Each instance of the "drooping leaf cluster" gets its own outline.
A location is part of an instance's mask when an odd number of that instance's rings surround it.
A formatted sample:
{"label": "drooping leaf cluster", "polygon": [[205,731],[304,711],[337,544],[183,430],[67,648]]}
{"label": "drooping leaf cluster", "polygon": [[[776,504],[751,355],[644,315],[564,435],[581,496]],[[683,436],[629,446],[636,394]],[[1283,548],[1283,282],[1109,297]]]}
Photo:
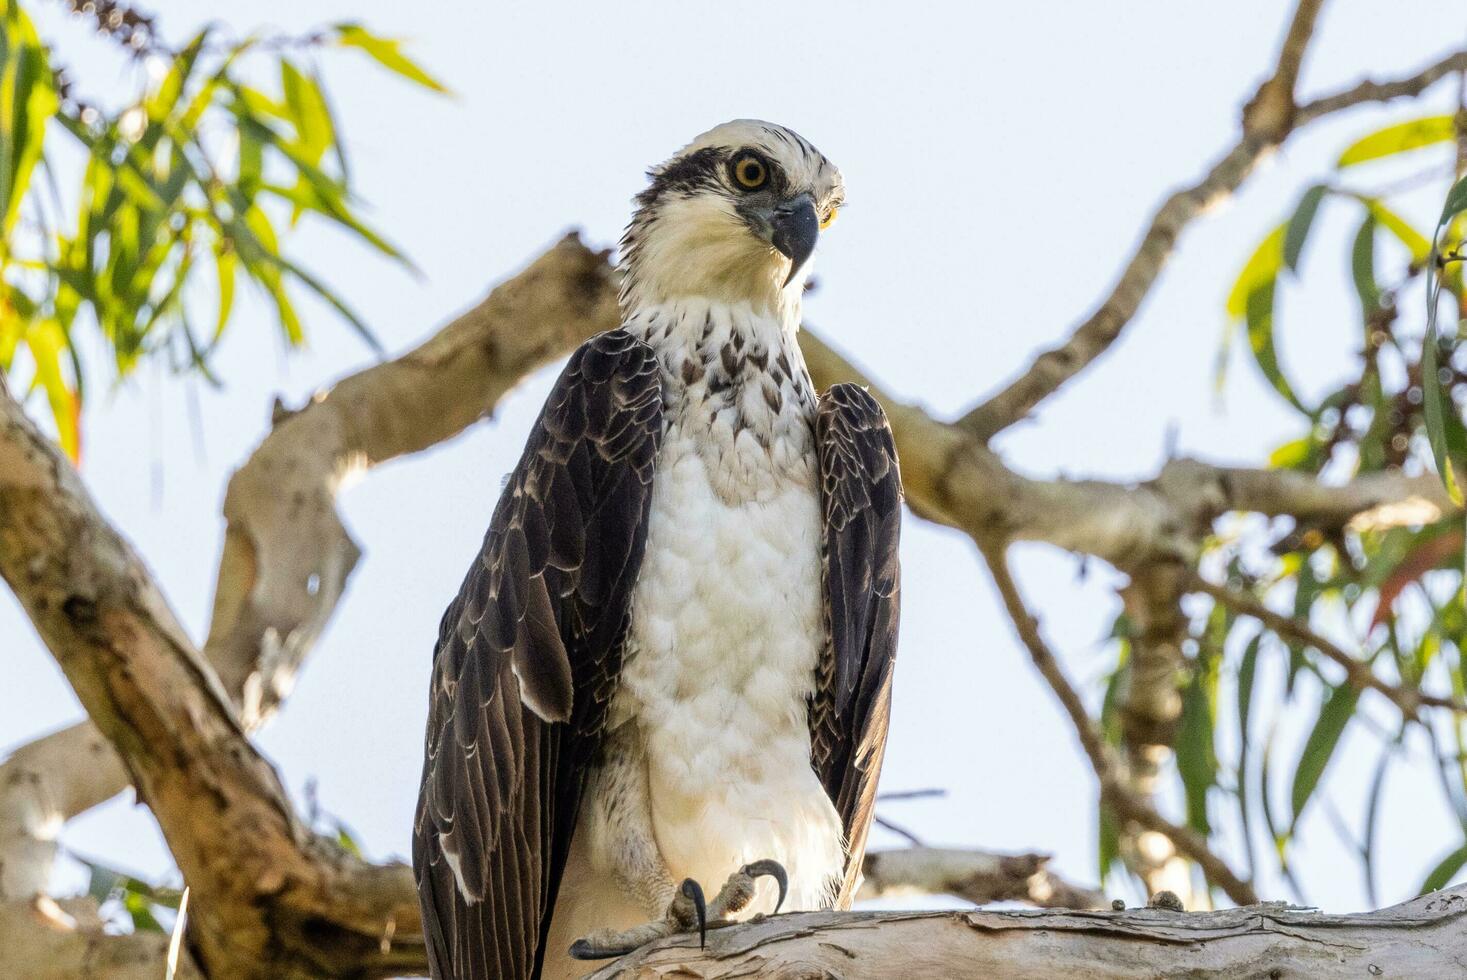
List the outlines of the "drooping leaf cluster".
{"label": "drooping leaf cluster", "polygon": [[[95,330],[117,376],[125,376],[146,358],[165,358],[174,368],[211,378],[211,356],[234,320],[236,290],[247,284],[262,291],[287,345],[303,344],[308,330],[296,308],[301,294],[315,294],[375,348],[376,342],[365,320],[305,262],[288,254],[281,244],[285,233],[307,214],[402,262],[402,254],[364,220],[318,60],[328,48],[355,50],[414,83],[442,91],[442,86],[402,53],[397,42],[378,37],[356,23],[339,24],[302,38],[227,39],[208,27],[175,50],[158,41],[150,20],[117,2],[76,6],[144,66],[139,90],[107,107],[87,98],[41,38],[20,0],[0,0],[0,369],[18,380],[19,390],[40,389],[49,401],[60,441],[73,459],[79,455],[86,366],[82,362],[82,335]],[[79,144],[86,162],[73,175],[52,164],[59,141]],[[273,89],[249,83],[261,72],[254,59],[279,80]]]}

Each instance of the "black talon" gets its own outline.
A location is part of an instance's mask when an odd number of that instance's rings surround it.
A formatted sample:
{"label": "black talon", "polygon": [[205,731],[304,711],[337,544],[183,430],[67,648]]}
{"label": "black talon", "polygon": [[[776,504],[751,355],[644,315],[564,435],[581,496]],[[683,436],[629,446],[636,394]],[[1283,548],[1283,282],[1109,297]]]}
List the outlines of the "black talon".
{"label": "black talon", "polygon": [[617,958],[634,952],[638,947],[621,947],[602,949],[596,949],[584,939],[577,939],[569,949],[569,955],[574,959],[583,961],[608,959]]}
{"label": "black talon", "polygon": [[691,878],[686,878],[680,888],[682,894],[693,902],[698,920],[700,939],[700,948],[706,947],[706,934],[707,916],[705,896],[698,882]]}
{"label": "black talon", "polygon": [[779,888],[778,898],[774,912],[777,915],[786,897],[788,886],[787,872],[779,862],[769,859],[763,859],[744,866],[743,872],[752,877],[769,876],[775,879]]}

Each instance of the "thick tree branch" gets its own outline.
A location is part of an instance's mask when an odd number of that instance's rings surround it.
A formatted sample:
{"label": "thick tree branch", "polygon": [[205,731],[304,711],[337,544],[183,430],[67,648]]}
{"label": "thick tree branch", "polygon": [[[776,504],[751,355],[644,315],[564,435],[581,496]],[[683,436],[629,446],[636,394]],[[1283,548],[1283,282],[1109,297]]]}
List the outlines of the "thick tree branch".
{"label": "thick tree branch", "polygon": [[207,973],[233,977],[392,976],[423,962],[416,897],[408,868],[367,866],[300,825],[273,770],[249,743],[223,687],[189,640],[139,559],[97,511],[70,465],[9,396],[0,396],[0,575],[9,584],[99,729],[119,752],[141,797],[155,814],[194,899],[189,931],[192,949]]}
{"label": "thick tree branch", "polygon": [[867,852],[863,865],[864,880],[857,900],[908,897],[918,895],[948,895],[981,905],[1002,901],[1020,901],[1047,908],[1094,909],[1109,905],[1100,891],[1073,885],[1047,869],[1050,856],[1036,853],[1002,854],[974,850],[915,846],[907,849]]}
{"label": "thick tree branch", "polygon": [[[25,901],[0,902],[0,947],[5,977],[29,980],[163,980],[170,936],[164,933],[141,931],[122,935],[107,932],[91,899],[70,900],[57,904],[43,897]],[[178,980],[203,980],[191,957],[181,953],[175,975]]]}
{"label": "thick tree branch", "polygon": [[[595,333],[616,326],[615,276],[605,253],[592,252],[571,234],[412,352],[349,376],[295,412],[280,410],[270,433],[231,479],[224,504],[226,528],[205,655],[235,703],[248,732],[268,720],[291,689],[303,659],[333,613],[361,553],[335,510],[335,497],[345,481],[367,467],[438,444],[493,411],[500,398],[527,375]],[[35,742],[26,750],[37,766],[15,757],[0,768],[0,899],[26,897],[43,889],[54,861],[55,838],[64,822],[122,792],[130,783],[122,764],[88,721]]]}
{"label": "thick tree branch", "polygon": [[[1154,562],[1133,572],[1130,584],[1120,591],[1130,625],[1130,652],[1116,704],[1120,722],[1122,770],[1117,775],[1135,797],[1153,806],[1166,767],[1171,760],[1182,709],[1181,690],[1187,675],[1183,645],[1188,635],[1188,621],[1180,606],[1187,570],[1180,562]],[[1205,897],[1193,893],[1191,867],[1168,838],[1123,827],[1119,836],[1120,853],[1129,869],[1144,882],[1149,895],[1168,890],[1181,897],[1187,908],[1210,907]]]}
{"label": "thick tree branch", "polygon": [[592,975],[588,980],[650,980],[681,976],[718,980],[752,977],[981,977],[985,980],[1026,980],[1037,977],[1083,977],[1089,980],[1130,980],[1137,977],[1187,977],[1193,980],[1233,980],[1245,977],[1308,977],[1312,980],[1355,980],[1362,977],[1390,976],[1437,980],[1460,976],[1467,957],[1467,887],[1457,887],[1377,912],[1337,916],[1273,903],[1217,912],[1181,913],[1152,909],[1112,912],[1017,911],[805,913],[775,916],[735,929],[710,931],[706,949],[699,950],[696,936],[676,936],[654,943]]}

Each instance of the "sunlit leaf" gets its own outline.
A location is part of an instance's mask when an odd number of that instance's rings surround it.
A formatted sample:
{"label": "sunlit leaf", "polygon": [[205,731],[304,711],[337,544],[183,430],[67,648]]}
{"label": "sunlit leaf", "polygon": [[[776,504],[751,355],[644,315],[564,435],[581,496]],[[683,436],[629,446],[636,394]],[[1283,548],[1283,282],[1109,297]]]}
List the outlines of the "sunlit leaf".
{"label": "sunlit leaf", "polygon": [[360,49],[385,67],[401,76],[440,93],[447,93],[448,89],[403,54],[400,49],[401,41],[382,38],[372,34],[360,25],[353,23],[342,23],[335,26],[339,41],[344,46]]}
{"label": "sunlit leaf", "polygon": [[1244,317],[1250,295],[1262,287],[1273,283],[1276,279],[1283,261],[1283,247],[1287,228],[1286,224],[1277,227],[1259,244],[1244,265],[1229,293],[1226,303],[1226,310],[1229,317],[1239,319]]}
{"label": "sunlit leaf", "polygon": [[43,389],[51,409],[59,445],[74,464],[80,461],[81,448],[79,427],[80,407],[75,393],[67,383],[62,370],[62,358],[66,343],[65,335],[54,320],[45,320],[32,324],[25,332],[25,343],[35,365],[37,384]]}
{"label": "sunlit leaf", "polygon": [[1275,469],[1299,469],[1306,468],[1314,455],[1314,440],[1307,436],[1280,445],[1271,452],[1268,459],[1268,465]]}
{"label": "sunlit leaf", "polygon": [[9,238],[35,167],[41,157],[46,123],[55,113],[58,105],[47,55],[28,16],[11,0],[0,0],[0,8],[7,14],[0,26],[0,42],[3,46],[3,58],[0,62],[0,235]]}
{"label": "sunlit leaf", "polygon": [[232,311],[235,292],[236,272],[238,265],[238,258],[233,249],[221,245],[216,251],[216,265],[218,296],[218,312],[213,339],[217,342],[222,335],[228,323]]}
{"label": "sunlit leaf", "polygon": [[281,60],[282,88],[291,119],[297,134],[297,141],[302,155],[313,164],[318,164],[335,139],[334,127],[324,98],[315,80],[305,75],[288,60]]}
{"label": "sunlit leaf", "polygon": [[1354,712],[1359,695],[1358,691],[1347,683],[1333,689],[1322,705],[1318,718],[1307,739],[1296,768],[1291,794],[1292,826],[1296,826],[1327,767]]}
{"label": "sunlit leaf", "polygon": [[1444,115],[1418,119],[1392,125],[1363,137],[1352,144],[1341,153],[1336,165],[1343,168],[1431,145],[1452,141],[1456,137],[1452,115]]}
{"label": "sunlit leaf", "polygon": [[1406,247],[1412,256],[1412,261],[1418,265],[1425,263],[1431,251],[1431,242],[1427,237],[1413,227],[1408,222],[1377,199],[1367,199],[1366,205],[1372,215]]}

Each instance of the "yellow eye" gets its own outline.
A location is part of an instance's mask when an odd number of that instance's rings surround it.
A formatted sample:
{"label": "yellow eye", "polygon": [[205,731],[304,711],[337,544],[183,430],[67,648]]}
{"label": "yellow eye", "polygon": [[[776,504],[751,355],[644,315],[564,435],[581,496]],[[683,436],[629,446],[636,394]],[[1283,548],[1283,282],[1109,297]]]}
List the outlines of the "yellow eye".
{"label": "yellow eye", "polygon": [[738,184],[746,190],[755,190],[765,185],[768,179],[768,169],[761,159],[751,154],[747,154],[735,161],[733,168],[733,175]]}
{"label": "yellow eye", "polygon": [[839,207],[831,207],[820,223],[821,230],[827,229],[835,220],[839,211]]}

